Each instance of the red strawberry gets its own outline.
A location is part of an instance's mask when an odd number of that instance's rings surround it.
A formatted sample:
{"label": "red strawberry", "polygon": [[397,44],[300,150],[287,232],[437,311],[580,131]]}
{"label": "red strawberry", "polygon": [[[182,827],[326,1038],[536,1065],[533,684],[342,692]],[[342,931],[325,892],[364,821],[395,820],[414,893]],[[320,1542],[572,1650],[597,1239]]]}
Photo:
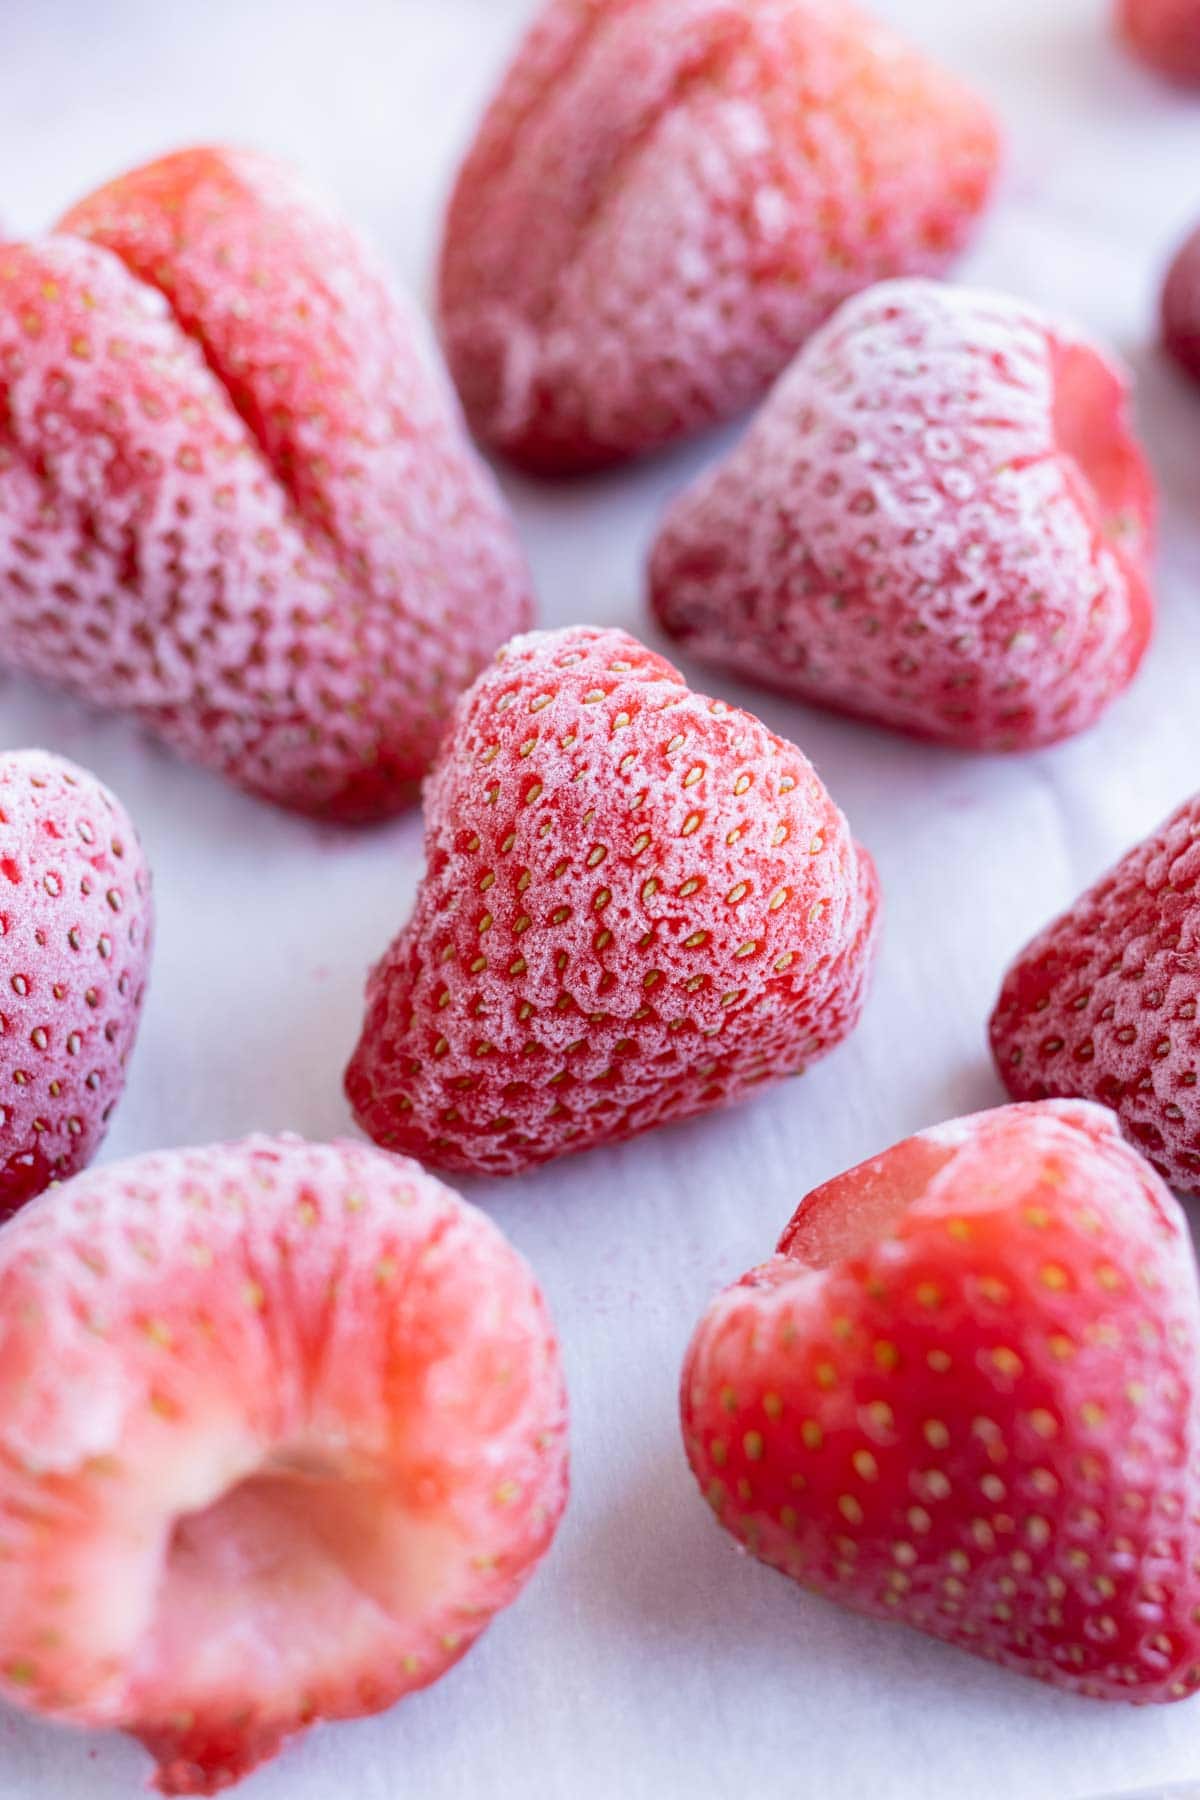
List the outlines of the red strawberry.
{"label": "red strawberry", "polygon": [[773,1259],[714,1301],[695,1334],[684,1371],[681,1403],[689,1460],[722,1524],[760,1559],[859,1612],[900,1620],[1010,1668],[1085,1695],[1145,1702],[1182,1698],[1200,1685],[1200,1469],[1197,1410],[1200,1299],[1182,1211],[1146,1164],[1121,1142],[1110,1114],[1083,1104],[1051,1103],[978,1115],[924,1132],[832,1181],[803,1200]]}
{"label": "red strawberry", "polygon": [[228,1786],[312,1722],[370,1714],[440,1677],[515,1596],[551,1540],[566,1497],[565,1399],[556,1339],[531,1273],[487,1220],[413,1165],[358,1145],[312,1146],[288,1137],[140,1157],[54,1189],[0,1234],[0,1512],[6,1573],[0,1588],[0,1691],[8,1699],[66,1722],[119,1727],[140,1737],[157,1760],[160,1793],[209,1795]]}
{"label": "red strawberry", "polygon": [[988,109],[965,87],[843,0],[550,0],[523,43],[466,159],[449,210],[441,266],[440,316],[451,367],[476,432],[516,459],[544,472],[588,468],[652,449],[739,411],[762,394],[808,334],[844,297],[886,275],[940,271],[960,251],[991,191],[998,159],[998,133]]}
{"label": "red strawberry", "polygon": [[1171,263],[1164,285],[1161,300],[1161,326],[1164,346],[1184,371],[1200,383],[1200,226],[1186,240]]}
{"label": "red strawberry", "polygon": [[1023,749],[1056,741],[1090,725],[1133,677],[1151,636],[1154,608],[1147,575],[1153,514],[1152,477],[1129,424],[1124,376],[1085,340],[1014,299],[923,282],[896,282],[850,300],[801,354],[732,455],[674,504],[650,562],[652,602],[660,623],[693,653],[811,701],[913,734],[972,749]]}
{"label": "red strawberry", "polygon": [[4,662],[128,711],[183,753],[273,801],[348,821],[387,813],[405,802],[431,759],[453,696],[531,611],[525,567],[495,487],[464,442],[453,408],[418,356],[412,327],[354,237],[270,159],[218,149],[183,152],[125,176],[71,210],[53,237],[0,251],[0,623]]}
{"label": "red strawberry", "polygon": [[1039,1100],[1052,1095],[1077,1096],[1114,1108],[1124,1131],[1169,1183],[1200,1196],[1200,950],[1200,793],[1139,845],[1026,947],[1008,970],[990,1025],[991,1046],[1001,1078],[1016,1100]]}
{"label": "red strawberry", "polygon": [[0,754],[0,1131],[0,1220],[56,1179],[73,1175],[95,1156],[124,1083],[125,1069],[136,1036],[150,960],[153,923],[150,876],[134,827],[117,799],[87,772],[44,751],[25,751]]}
{"label": "red strawberry", "polygon": [[1146,62],[1171,79],[1187,84],[1200,83],[1200,0],[1117,0],[1117,27],[1125,42]]}
{"label": "red strawberry", "polygon": [[858,1022],[875,945],[879,896],[874,867],[802,753],[747,714],[688,690],[676,669],[623,632],[583,627],[517,638],[462,700],[427,790],[427,872],[410,921],[371,976],[362,1035],[346,1077],[357,1120],[377,1140],[451,1169],[504,1174],[728,1103],[832,1050]]}

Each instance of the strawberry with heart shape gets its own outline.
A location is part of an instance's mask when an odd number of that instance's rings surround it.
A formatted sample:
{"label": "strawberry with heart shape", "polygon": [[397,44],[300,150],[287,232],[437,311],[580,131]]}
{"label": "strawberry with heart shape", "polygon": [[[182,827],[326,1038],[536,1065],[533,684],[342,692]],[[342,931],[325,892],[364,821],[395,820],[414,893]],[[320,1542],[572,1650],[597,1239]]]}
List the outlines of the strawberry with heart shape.
{"label": "strawberry with heart shape", "polygon": [[426,793],[427,869],[411,919],[370,976],[365,1023],[345,1081],[359,1123],[378,1142],[451,1170],[503,1174],[729,1103],[831,1051],[858,1023],[876,944],[879,904],[875,867],[803,754],[746,713],[690,690],[672,666],[623,631],[578,627],[516,638],[461,700]]}
{"label": "strawberry with heart shape", "polygon": [[1008,1667],[1085,1696],[1153,1703],[1186,1697],[1200,1687],[1200,1295],[1183,1211],[1148,1164],[1123,1142],[1110,1112],[1076,1101],[1001,1108],[925,1131],[820,1187],[802,1201],[773,1258],[715,1300],[696,1329],[683,1371],[681,1401],[687,1458],[718,1519],[749,1552],[806,1586],[876,1618],[898,1620]]}
{"label": "strawberry with heart shape", "polygon": [[48,237],[0,249],[0,662],[132,715],[183,754],[268,800],[347,823],[387,815],[410,801],[433,756],[452,701],[504,639],[532,618],[528,572],[497,488],[466,442],[452,401],[426,365],[414,325],[353,233],[285,167],[262,155],[203,147],[136,169],[78,203]]}

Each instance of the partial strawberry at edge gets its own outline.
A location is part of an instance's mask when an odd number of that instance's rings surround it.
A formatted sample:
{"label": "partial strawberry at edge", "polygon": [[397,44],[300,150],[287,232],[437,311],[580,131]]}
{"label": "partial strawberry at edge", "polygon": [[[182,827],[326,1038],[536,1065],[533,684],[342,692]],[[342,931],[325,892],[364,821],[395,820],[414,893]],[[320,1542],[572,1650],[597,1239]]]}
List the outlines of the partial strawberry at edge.
{"label": "partial strawberry at edge", "polygon": [[999,1074],[1015,1100],[1035,1100],[1050,1096],[1077,1096],[1114,1108],[1125,1134],[1168,1182],[1185,1192],[1200,1194],[1200,811],[1199,793],[1128,854],[1022,951],[1008,970],[990,1024],[990,1041]]}
{"label": "partial strawberry at edge", "polygon": [[451,199],[442,248],[439,303],[443,341],[468,417],[479,436],[518,462],[543,473],[572,472],[642,454],[735,414],[761,396],[811,331],[848,295],[889,275],[941,272],[965,245],[992,190],[999,158],[999,134],[987,105],[886,27],[839,0],[551,0],[526,35],[480,127]]}
{"label": "partial strawberry at edge", "polygon": [[1128,46],[1146,63],[1170,80],[1189,86],[1200,85],[1200,0],[1116,0],[1116,28]]}
{"label": "partial strawberry at edge", "polygon": [[90,773],[45,751],[27,750],[0,754],[0,1087],[0,1221],[53,1181],[64,1179],[89,1164],[104,1138],[109,1117],[121,1094],[138,1027],[151,958],[153,922],[150,876],[135,828],[118,800]]}
{"label": "partial strawberry at edge", "polygon": [[712,1303],[693,1338],[682,1380],[683,1428],[690,1465],[722,1525],[760,1560],[856,1611],[909,1624],[939,1639],[1083,1696],[1148,1703],[1184,1698],[1200,1688],[1200,1295],[1183,1212],[1147,1164],[1122,1142],[1110,1113],[1079,1102],[1002,1108],[925,1131],[828,1183],[802,1202],[774,1257]]}
{"label": "partial strawberry at edge", "polygon": [[1150,468],[1132,430],[1126,375],[1081,334],[1011,297],[923,281],[883,283],[847,302],[801,352],[732,453],[671,506],[651,554],[650,604],[661,625],[690,653],[818,705],[967,750],[1017,751],[1055,742],[1092,725],[1134,677],[1150,640],[1156,611],[1149,579],[1156,498]]}
{"label": "partial strawberry at edge", "polygon": [[551,1542],[567,1495],[566,1405],[558,1343],[533,1275],[489,1221],[411,1163],[356,1144],[319,1146],[284,1137],[154,1154],[91,1172],[45,1194],[0,1233],[0,1508],[5,1570],[0,1589],[0,1691],[6,1701],[71,1724],[120,1728],[141,1738],[158,1761],[156,1788],[165,1795],[217,1794],[315,1722],[370,1715],[442,1676],[521,1589]]}
{"label": "partial strawberry at edge", "polygon": [[365,1023],[345,1081],[358,1122],[378,1142],[447,1169],[503,1175],[733,1102],[827,1054],[851,1032],[862,1010],[878,934],[879,894],[874,866],[802,752],[744,712],[690,690],[673,666],[622,631],[580,627],[516,638],[461,701],[426,791],[427,870],[410,920],[369,978]]}
{"label": "partial strawberry at edge", "polygon": [[0,249],[0,662],[132,715],[186,756],[266,798],[307,813],[350,822],[384,816],[410,802],[433,756],[451,704],[502,640],[531,620],[530,577],[498,490],[467,442],[450,392],[427,367],[416,328],[359,242],[283,165],[253,153],[197,148],[132,171],[73,207],[50,237]]}

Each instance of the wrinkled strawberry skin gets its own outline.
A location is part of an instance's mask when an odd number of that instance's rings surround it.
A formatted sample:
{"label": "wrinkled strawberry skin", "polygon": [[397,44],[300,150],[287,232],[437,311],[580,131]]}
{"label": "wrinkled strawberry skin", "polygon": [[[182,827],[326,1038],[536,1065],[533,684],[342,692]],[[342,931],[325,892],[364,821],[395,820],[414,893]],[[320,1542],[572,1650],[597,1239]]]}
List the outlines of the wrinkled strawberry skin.
{"label": "wrinkled strawberry skin", "polygon": [[848,302],[803,349],[729,459],[702,477],[669,508],[650,558],[649,597],[658,622],[690,653],[805,700],[919,737],[975,751],[1022,751],[1059,741],[1091,726],[1135,676],[1150,642],[1155,614],[1150,568],[1155,512],[1154,479],[1130,424],[1126,376],[1083,337],[1009,297],[920,281],[884,283]]}
{"label": "wrinkled strawberry skin", "polygon": [[88,772],[43,750],[0,754],[0,1090],[0,1221],[50,1184],[84,1168],[96,1154],[122,1090],[146,991],[153,937],[151,878],[136,831],[120,802]]}
{"label": "wrinkled strawberry skin", "polygon": [[285,1137],[145,1156],[78,1177],[33,1202],[0,1236],[0,1511],[7,1565],[0,1601],[0,1691],[7,1700],[70,1723],[119,1727],[142,1738],[158,1762],[157,1789],[167,1796],[221,1792],[312,1722],[372,1714],[441,1676],[520,1590],[552,1539],[567,1493],[565,1393],[557,1341],[534,1278],[491,1223],[415,1166],[358,1144],[313,1145]]}
{"label": "wrinkled strawberry skin", "polygon": [[0,619],[5,663],[136,718],[186,755],[264,797],[303,812],[351,823],[387,815],[411,801],[433,755],[452,700],[504,638],[531,619],[529,576],[498,491],[465,442],[453,403],[418,351],[415,328],[356,239],[284,166],[251,153],[204,149],[179,153],[126,175],[78,204],[50,237],[0,251]]}
{"label": "wrinkled strawberry skin", "polygon": [[1169,1183],[1185,1192],[1200,1195],[1200,885],[1200,796],[1194,796],[1035,938],[1016,958],[1006,974],[990,1023],[990,1041],[999,1074],[1015,1100],[1075,1095],[1113,1108],[1126,1135]]}
{"label": "wrinkled strawberry skin", "polygon": [[622,631],[580,627],[518,638],[462,701],[426,794],[427,870],[411,919],[370,976],[363,1032],[346,1077],[357,1120],[378,1141],[447,1168],[506,1175],[569,1151],[620,1139],[742,1098],[834,1049],[858,1023],[875,950],[880,903],[874,866],[802,753],[749,715],[689,690],[673,667]]}
{"label": "wrinkled strawberry skin", "polygon": [[888,275],[941,272],[964,245],[991,191],[999,157],[998,131],[984,103],[887,29],[835,0],[550,0],[524,40],[465,161],[448,212],[440,269],[440,316],[449,363],[476,433],[518,461],[543,473],[572,472],[646,452],[740,411],[764,392],[805,337],[850,293]]}
{"label": "wrinkled strawberry skin", "polygon": [[1004,1108],[921,1133],[803,1200],[773,1259],[714,1301],[693,1337],[682,1379],[683,1428],[690,1465],[719,1520],[748,1551],[802,1583],[862,1613],[906,1623],[1008,1668],[1084,1696],[1147,1703],[1185,1698],[1200,1686],[1200,1501],[1196,1372],[1200,1324],[1195,1268],[1182,1211],[1146,1163],[1122,1142],[1109,1113],[1079,1102]]}

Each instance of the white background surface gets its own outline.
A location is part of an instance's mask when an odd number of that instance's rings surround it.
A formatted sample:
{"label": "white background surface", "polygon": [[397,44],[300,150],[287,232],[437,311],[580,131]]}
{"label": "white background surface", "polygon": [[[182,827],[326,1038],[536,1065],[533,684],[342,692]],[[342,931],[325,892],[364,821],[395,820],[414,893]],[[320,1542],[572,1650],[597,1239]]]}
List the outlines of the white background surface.
{"label": "white background surface", "polygon": [[[1142,1712],[1061,1697],[905,1632],[846,1616],[740,1557],[712,1521],[685,1470],[676,1420],[676,1376],[689,1331],[711,1293],[763,1256],[807,1188],[916,1128],[1001,1098],[984,1050],[984,1023],[1005,963],[1027,935],[1200,782],[1200,405],[1153,351],[1153,304],[1162,260],[1200,209],[1200,103],[1176,96],[1126,62],[1107,40],[1105,0],[880,0],[879,8],[980,82],[1006,117],[1013,145],[1005,191],[964,274],[1072,313],[1125,354],[1139,375],[1141,420],[1166,496],[1160,638],[1133,693],[1086,740],[1018,761],[974,760],[925,749],[723,683],[806,749],[880,863],[887,903],[886,947],[864,1025],[849,1044],[809,1076],[732,1113],[555,1166],[523,1181],[471,1189],[537,1266],[564,1336],[574,1408],[574,1502],[554,1550],[527,1594],[444,1683],[381,1719],[316,1732],[245,1786],[246,1800],[642,1800],[871,1796],[873,1800],[1056,1800],[1200,1775],[1200,1702]],[[225,137],[287,152],[329,182],[412,288],[426,291],[442,193],[528,0],[0,0],[0,216],[10,231],[40,231],[70,200],[123,167],[191,140]],[[418,817],[360,836],[320,830],[257,805],[71,704],[11,681],[0,686],[0,746],[44,744],[87,763],[119,791],[140,827],[156,872],[160,925],[147,1017],[105,1157],[285,1126],[319,1138],[350,1129],[339,1080],[359,1022],[362,975],[405,916],[421,864]],[[534,564],[545,622],[610,621],[643,631],[639,565],[664,498],[720,446],[710,441],[640,470],[552,491],[509,482]],[[121,1800],[140,1791],[146,1760],[129,1742],[81,1738],[0,1714],[2,1800]]]}

